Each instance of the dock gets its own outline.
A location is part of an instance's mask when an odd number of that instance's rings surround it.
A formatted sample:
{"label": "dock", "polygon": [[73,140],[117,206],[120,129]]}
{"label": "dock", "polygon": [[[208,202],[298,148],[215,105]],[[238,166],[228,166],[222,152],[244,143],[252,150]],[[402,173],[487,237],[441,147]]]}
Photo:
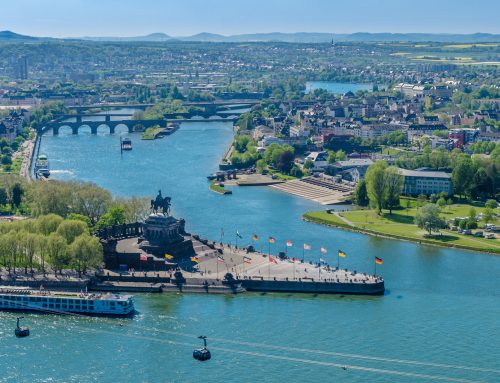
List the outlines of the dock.
{"label": "dock", "polygon": [[[185,259],[176,259],[183,275],[183,281],[176,280],[174,271],[149,271],[119,272],[108,270],[99,276],[100,282],[93,286],[92,289],[110,291],[197,293],[211,293],[234,294],[247,291],[266,292],[289,292],[296,293],[382,295],[385,290],[383,277],[302,260],[281,255],[281,257],[258,252],[248,251],[244,248],[199,239],[192,237],[197,262],[192,262],[189,257]],[[228,280],[228,273],[233,278]]]}
{"label": "dock", "polygon": [[346,201],[352,193],[354,188],[351,186],[344,183],[331,181],[313,177],[305,177],[307,178],[291,180],[284,183],[277,184],[270,186],[281,191],[310,200],[325,205],[337,204]]}

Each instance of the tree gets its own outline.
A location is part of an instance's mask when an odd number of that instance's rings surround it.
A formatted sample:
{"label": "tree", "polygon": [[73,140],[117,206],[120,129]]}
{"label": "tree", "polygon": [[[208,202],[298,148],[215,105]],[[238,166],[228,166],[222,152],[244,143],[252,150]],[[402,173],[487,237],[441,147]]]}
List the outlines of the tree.
{"label": "tree", "polygon": [[68,215],[67,219],[75,221],[80,221],[86,224],[89,229],[93,228],[92,227],[92,224],[90,218],[81,214],[73,213],[72,213]]}
{"label": "tree", "polygon": [[390,167],[384,170],[384,201],[385,205],[389,210],[389,214],[392,214],[393,209],[400,206],[400,196],[402,191],[403,185],[403,176],[401,175],[396,167]]}
{"label": "tree", "polygon": [[496,200],[492,199],[490,199],[486,201],[485,206],[486,208],[495,209],[497,206],[498,205]]}
{"label": "tree", "polygon": [[125,210],[124,206],[120,205],[116,205],[110,208],[109,208],[107,212],[101,216],[95,227],[98,230],[104,228],[109,227],[120,224],[124,224],[126,221],[125,214]]}
{"label": "tree", "polygon": [[101,265],[103,261],[103,250],[98,238],[86,234],[82,234],[74,240],[70,248],[73,263],[80,277],[82,272],[85,273],[90,268],[97,267]]}
{"label": "tree", "polygon": [[59,226],[56,232],[65,239],[69,246],[76,238],[85,233],[89,233],[88,226],[84,222],[77,220],[64,220]]}
{"label": "tree", "polygon": [[366,182],[363,178],[362,180],[360,180],[356,186],[354,193],[354,201],[356,205],[365,207],[366,205],[367,207],[370,201],[369,200],[367,189]]}
{"label": "tree", "polygon": [[307,169],[312,169],[314,166],[314,162],[308,159],[307,159],[304,164],[304,168]]}
{"label": "tree", "polygon": [[25,274],[27,274],[27,269],[29,265],[31,272],[33,272],[33,262],[37,247],[37,243],[38,235],[33,233],[24,233],[21,237],[21,241],[24,253],[26,257],[27,262],[25,265]]}
{"label": "tree", "polygon": [[438,199],[437,204],[440,208],[441,209],[443,209],[447,204],[447,202],[445,198],[442,197]]}
{"label": "tree", "polygon": [[43,273],[44,276],[46,271],[45,267],[46,259],[48,251],[48,237],[45,236],[41,234],[38,234],[36,238],[36,251],[41,262],[40,266]]}
{"label": "tree", "polygon": [[428,231],[430,236],[432,233],[432,231],[436,231],[441,228],[445,226],[445,221],[440,216],[440,210],[438,206],[434,204],[430,203],[418,209],[415,216],[415,222],[418,227],[424,229]]}
{"label": "tree", "polygon": [[19,183],[17,183],[13,186],[12,191],[12,198],[11,203],[14,207],[18,208],[20,205],[22,201],[22,196],[24,192],[24,191],[22,187]]}
{"label": "tree", "polygon": [[62,222],[63,218],[55,214],[47,214],[49,215],[42,216],[37,219],[38,232],[39,232],[44,235],[47,236],[56,231],[59,226]]}
{"label": "tree", "polygon": [[384,174],[387,164],[385,161],[378,161],[370,166],[367,171],[365,176],[368,194],[370,201],[376,208],[379,214],[381,214],[383,206],[384,200],[385,183]]}
{"label": "tree", "polygon": [[452,175],[452,180],[455,191],[460,197],[468,193],[473,179],[474,174],[474,170],[472,160],[468,157],[464,157],[459,159],[456,165],[453,170]]}
{"label": "tree", "polygon": [[293,150],[291,150],[285,149],[280,155],[278,160],[276,166],[280,171],[286,174],[288,174],[290,171],[293,165],[294,161],[294,154]]}
{"label": "tree", "polygon": [[68,246],[66,241],[63,237],[56,233],[51,233],[47,239],[47,253],[51,261],[52,266],[55,272],[59,271],[62,275],[62,269],[70,264],[71,255],[68,251]]}
{"label": "tree", "polygon": [[493,211],[490,207],[486,207],[484,211],[483,212],[483,216],[482,218],[485,223],[489,223],[489,222],[493,221]]}
{"label": "tree", "polygon": [[141,197],[134,197],[122,200],[119,200],[118,203],[124,207],[125,211],[125,222],[128,223],[143,222],[147,218],[150,213],[150,198]]}

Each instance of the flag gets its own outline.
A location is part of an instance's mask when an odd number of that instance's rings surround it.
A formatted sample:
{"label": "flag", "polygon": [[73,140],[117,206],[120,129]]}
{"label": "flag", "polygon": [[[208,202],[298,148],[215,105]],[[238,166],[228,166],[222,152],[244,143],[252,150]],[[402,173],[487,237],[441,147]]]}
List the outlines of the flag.
{"label": "flag", "polygon": [[236,236],[241,239],[242,239],[242,237],[237,229],[236,234]]}
{"label": "flag", "polygon": [[244,256],[243,257],[243,261],[246,263],[251,263],[252,259],[250,257]]}
{"label": "flag", "polygon": [[375,257],[375,263],[380,265],[384,263],[383,262],[381,258]]}
{"label": "flag", "polygon": [[346,257],[346,253],[339,249],[338,252],[338,256],[341,257]]}
{"label": "flag", "polygon": [[199,263],[199,259],[196,257],[192,257],[190,258],[192,262]]}
{"label": "flag", "polygon": [[223,257],[219,255],[217,258],[217,261],[222,262],[224,262],[225,261]]}
{"label": "flag", "polygon": [[257,233],[256,235],[254,232],[252,239],[255,241],[259,240],[258,239]]}
{"label": "flag", "polygon": [[286,242],[286,246],[288,247],[292,247],[293,245],[292,241],[291,240],[287,240]]}
{"label": "flag", "polygon": [[271,256],[269,256],[269,262],[272,263],[278,264],[278,263],[275,257]]}
{"label": "flag", "polygon": [[148,258],[145,254],[141,254],[140,257],[140,261],[147,261],[148,259]]}
{"label": "flag", "polygon": [[320,251],[322,252],[320,253],[326,254],[327,253],[327,249],[323,247],[321,247]]}
{"label": "flag", "polygon": [[164,258],[169,259],[174,259],[174,256],[169,254],[165,254],[164,257]]}
{"label": "flag", "polygon": [[274,244],[275,242],[275,238],[271,236],[270,238],[269,236],[269,243]]}
{"label": "flag", "polygon": [[311,245],[304,243],[303,248],[305,250],[311,250]]}

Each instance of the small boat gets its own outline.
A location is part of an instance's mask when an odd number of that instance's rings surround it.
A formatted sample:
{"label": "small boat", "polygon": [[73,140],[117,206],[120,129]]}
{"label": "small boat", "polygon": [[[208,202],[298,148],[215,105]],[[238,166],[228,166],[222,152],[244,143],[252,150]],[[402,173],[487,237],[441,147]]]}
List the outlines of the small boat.
{"label": "small boat", "polygon": [[28,327],[26,326],[21,326],[19,325],[20,319],[24,319],[24,317],[18,317],[17,320],[17,326],[15,330],[15,336],[18,337],[26,337],[30,335],[30,332]]}
{"label": "small boat", "polygon": [[204,347],[199,349],[194,350],[193,354],[193,358],[200,361],[205,361],[211,359],[211,354],[209,350],[207,349],[207,345],[206,336],[199,336],[198,338],[203,340],[204,342]]}
{"label": "small boat", "polygon": [[127,151],[133,150],[132,149],[132,142],[130,138],[126,137],[122,139],[121,140],[121,149]]}

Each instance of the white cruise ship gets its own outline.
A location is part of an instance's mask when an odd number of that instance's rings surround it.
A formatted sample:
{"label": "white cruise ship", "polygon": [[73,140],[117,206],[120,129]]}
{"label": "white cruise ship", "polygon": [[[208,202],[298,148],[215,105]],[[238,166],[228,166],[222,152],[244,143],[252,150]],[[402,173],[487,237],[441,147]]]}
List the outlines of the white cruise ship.
{"label": "white cruise ship", "polygon": [[134,311],[134,305],[132,296],[107,293],[88,293],[56,292],[48,291],[43,289],[35,290],[25,287],[0,286],[0,310],[14,310],[37,311],[60,314],[70,313],[90,315],[101,315],[124,316],[131,315]]}

